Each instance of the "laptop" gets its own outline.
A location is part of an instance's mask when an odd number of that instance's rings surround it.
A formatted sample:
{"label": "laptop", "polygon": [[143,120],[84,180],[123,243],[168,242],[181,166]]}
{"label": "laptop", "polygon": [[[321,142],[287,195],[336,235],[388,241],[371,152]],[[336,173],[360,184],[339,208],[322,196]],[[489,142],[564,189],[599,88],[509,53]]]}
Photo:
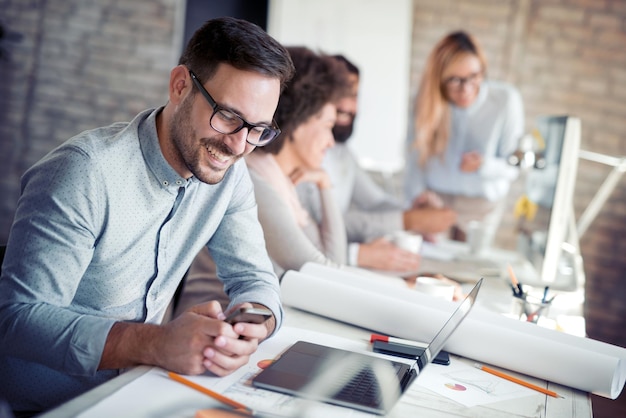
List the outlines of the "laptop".
{"label": "laptop", "polygon": [[407,363],[302,341],[297,342],[282,353],[279,358],[253,378],[252,385],[257,387],[309,399],[347,407],[366,412],[382,415],[388,413],[422,370],[439,354],[446,342],[468,314],[473,306],[482,283],[482,277],[459,305],[446,322],[415,360]]}

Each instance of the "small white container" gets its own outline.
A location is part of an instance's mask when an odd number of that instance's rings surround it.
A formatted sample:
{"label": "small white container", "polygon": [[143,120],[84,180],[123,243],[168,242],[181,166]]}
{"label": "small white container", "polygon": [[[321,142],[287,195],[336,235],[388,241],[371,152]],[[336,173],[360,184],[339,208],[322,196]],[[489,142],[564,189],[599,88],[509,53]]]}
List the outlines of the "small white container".
{"label": "small white container", "polygon": [[420,276],[416,278],[415,289],[416,291],[431,295],[440,298],[451,301],[453,300],[455,289],[455,285],[445,281],[433,277],[425,276]]}

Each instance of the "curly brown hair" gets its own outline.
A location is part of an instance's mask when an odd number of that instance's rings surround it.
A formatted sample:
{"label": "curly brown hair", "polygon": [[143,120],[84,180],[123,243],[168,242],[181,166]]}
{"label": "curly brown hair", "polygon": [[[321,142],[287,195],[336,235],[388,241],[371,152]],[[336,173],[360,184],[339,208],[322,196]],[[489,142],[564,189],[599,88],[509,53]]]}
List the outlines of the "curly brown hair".
{"label": "curly brown hair", "polygon": [[345,64],[328,55],[316,53],[306,47],[287,47],[295,68],[295,75],[281,94],[275,115],[275,119],[282,132],[274,141],[263,147],[255,148],[261,151],[276,154],[281,150],[286,140],[292,140],[292,135],[296,128],[318,112],[328,103],[334,102],[343,96],[349,93],[350,86],[348,76],[348,71]]}

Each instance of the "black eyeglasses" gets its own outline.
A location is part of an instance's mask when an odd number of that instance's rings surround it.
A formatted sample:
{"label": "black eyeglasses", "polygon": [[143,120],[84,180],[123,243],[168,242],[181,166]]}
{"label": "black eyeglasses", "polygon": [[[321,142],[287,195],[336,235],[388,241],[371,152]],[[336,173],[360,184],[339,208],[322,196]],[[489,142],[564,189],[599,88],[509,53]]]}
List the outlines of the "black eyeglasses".
{"label": "black eyeglasses", "polygon": [[444,84],[449,88],[456,90],[462,89],[466,84],[475,88],[479,83],[482,76],[482,72],[478,72],[472,74],[467,77],[461,77],[453,76],[448,78],[444,80]]}
{"label": "black eyeglasses", "polygon": [[232,111],[220,106],[211,96],[194,73],[189,69],[190,75],[195,85],[199,90],[213,109],[213,112],[210,119],[210,124],[213,129],[223,134],[233,134],[238,132],[244,128],[248,129],[246,140],[249,144],[256,146],[262,146],[266,145],[276,138],[281,132],[276,123],[272,120],[272,127],[261,125],[256,125],[248,122],[240,116]]}

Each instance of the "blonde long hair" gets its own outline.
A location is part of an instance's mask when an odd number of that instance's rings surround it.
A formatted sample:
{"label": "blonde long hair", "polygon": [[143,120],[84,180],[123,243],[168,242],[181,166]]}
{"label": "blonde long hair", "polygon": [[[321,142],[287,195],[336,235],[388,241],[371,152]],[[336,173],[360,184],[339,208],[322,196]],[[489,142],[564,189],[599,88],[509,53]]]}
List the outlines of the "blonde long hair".
{"label": "blonde long hair", "polygon": [[442,76],[447,67],[463,54],[474,54],[482,64],[483,75],[486,71],[487,65],[483,50],[474,38],[466,32],[458,31],[449,34],[439,41],[429,55],[421,81],[418,95],[416,99],[415,114],[415,139],[413,145],[420,153],[419,162],[422,166],[431,157],[437,155],[441,156],[447,147],[449,135],[450,121],[450,105],[445,93]]}

